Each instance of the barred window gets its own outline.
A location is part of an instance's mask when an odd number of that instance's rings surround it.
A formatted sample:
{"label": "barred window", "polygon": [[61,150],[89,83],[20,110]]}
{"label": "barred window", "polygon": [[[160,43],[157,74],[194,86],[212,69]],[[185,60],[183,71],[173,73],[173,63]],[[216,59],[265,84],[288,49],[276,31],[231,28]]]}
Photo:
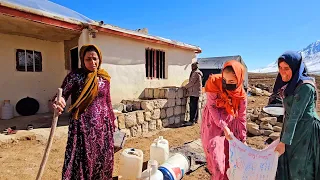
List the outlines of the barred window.
{"label": "barred window", "polygon": [[151,49],[152,48],[147,48],[145,51],[145,58],[146,62],[145,65],[146,73],[146,77],[152,79],[152,78],[165,79],[166,77],[166,71],[165,52],[161,50]]}
{"label": "barred window", "polygon": [[16,52],[16,69],[17,71],[32,72],[42,72],[42,56],[41,52],[30,50],[17,49]]}

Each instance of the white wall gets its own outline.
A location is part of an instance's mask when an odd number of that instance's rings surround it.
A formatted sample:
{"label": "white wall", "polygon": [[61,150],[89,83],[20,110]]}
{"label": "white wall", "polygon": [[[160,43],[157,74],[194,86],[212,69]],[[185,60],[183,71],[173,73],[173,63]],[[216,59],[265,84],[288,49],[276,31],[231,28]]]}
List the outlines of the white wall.
{"label": "white wall", "polygon": [[[131,99],[138,98],[145,88],[151,87],[174,86],[181,86],[184,80],[188,79],[191,70],[190,63],[196,59],[195,52],[167,46],[159,46],[155,44],[151,44],[116,36],[113,36],[101,33],[97,34],[96,38],[88,38],[87,30],[83,32],[79,39],[79,47],[83,44],[92,43],[96,45],[101,49],[103,56],[103,62],[102,67],[107,70],[111,77],[111,91],[112,103],[117,103],[124,99]],[[167,79],[160,79],[148,80],[145,76],[145,48],[163,49],[166,53],[166,64],[168,65],[167,70]]]}
{"label": "white wall", "polygon": [[[14,106],[19,100],[28,96],[36,99],[41,104],[38,113],[48,112],[48,101],[56,92],[58,87],[60,87],[63,79],[66,76],[67,72],[64,65],[64,47],[63,42],[50,42],[27,37],[3,34],[0,33],[0,60],[1,64],[0,69],[0,100],[2,105],[3,100],[10,100]],[[16,49],[23,49],[40,51],[42,54],[42,72],[20,72],[16,70]],[[16,111],[14,115],[18,115]]]}

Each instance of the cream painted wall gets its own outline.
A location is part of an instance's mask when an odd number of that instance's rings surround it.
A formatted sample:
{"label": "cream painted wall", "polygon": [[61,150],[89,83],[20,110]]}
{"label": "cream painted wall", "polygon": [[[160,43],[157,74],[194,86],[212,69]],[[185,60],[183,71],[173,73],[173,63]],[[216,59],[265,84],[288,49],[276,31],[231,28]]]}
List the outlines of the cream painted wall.
{"label": "cream painted wall", "polygon": [[[19,100],[28,96],[37,99],[41,105],[38,113],[48,112],[48,101],[56,92],[58,87],[60,87],[63,79],[66,75],[64,55],[64,46],[63,42],[51,42],[20,36],[9,35],[0,33],[0,60],[1,64],[0,69],[1,76],[0,77],[0,99],[1,103],[6,99],[10,100],[14,106]],[[42,72],[20,72],[16,70],[16,59],[15,50],[20,49],[36,50],[42,52]],[[14,115],[18,115],[16,111]]]}
{"label": "cream painted wall", "polygon": [[[188,79],[191,70],[190,63],[196,59],[195,52],[167,46],[158,46],[155,44],[144,43],[125,38],[108,35],[109,34],[98,33],[95,38],[91,38],[85,29],[79,39],[79,47],[84,44],[91,43],[95,44],[101,49],[103,56],[103,62],[102,67],[108,71],[111,76],[111,91],[112,103],[117,103],[124,99],[131,99],[138,98],[145,88],[151,87],[174,86],[181,86],[184,80]],[[159,79],[149,80],[145,77],[145,48],[163,49],[166,53],[167,79],[157,80]]]}

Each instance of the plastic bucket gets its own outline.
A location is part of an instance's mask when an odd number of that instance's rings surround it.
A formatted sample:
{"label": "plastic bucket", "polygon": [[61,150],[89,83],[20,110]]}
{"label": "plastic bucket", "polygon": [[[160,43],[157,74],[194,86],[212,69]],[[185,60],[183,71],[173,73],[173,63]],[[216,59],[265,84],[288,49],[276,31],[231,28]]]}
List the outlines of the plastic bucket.
{"label": "plastic bucket", "polygon": [[163,173],[164,179],[165,180],[179,180],[189,171],[190,165],[189,159],[184,155],[180,153],[177,153],[172,156],[163,164],[159,167],[159,170]]}

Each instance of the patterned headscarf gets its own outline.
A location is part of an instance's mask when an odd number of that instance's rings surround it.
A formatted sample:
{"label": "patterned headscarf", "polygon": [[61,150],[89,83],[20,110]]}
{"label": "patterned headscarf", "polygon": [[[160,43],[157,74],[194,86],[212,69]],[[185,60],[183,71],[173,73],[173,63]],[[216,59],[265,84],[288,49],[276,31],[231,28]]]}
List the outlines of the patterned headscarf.
{"label": "patterned headscarf", "polygon": [[[83,89],[80,95],[74,104],[70,105],[69,112],[73,110],[74,110],[73,119],[78,119],[80,114],[84,112],[87,107],[91,104],[94,99],[98,94],[98,77],[102,77],[110,82],[110,78],[111,78],[108,73],[104,70],[100,68],[102,60],[102,55],[99,49],[94,45],[89,44],[91,45],[85,45],[81,47],[80,52],[81,67],[87,72],[86,77],[85,84]],[[95,52],[97,52],[99,59],[99,63],[98,67],[96,71],[90,71],[85,67],[84,58],[86,52],[87,52],[88,48],[92,49],[91,48],[95,49]]]}

